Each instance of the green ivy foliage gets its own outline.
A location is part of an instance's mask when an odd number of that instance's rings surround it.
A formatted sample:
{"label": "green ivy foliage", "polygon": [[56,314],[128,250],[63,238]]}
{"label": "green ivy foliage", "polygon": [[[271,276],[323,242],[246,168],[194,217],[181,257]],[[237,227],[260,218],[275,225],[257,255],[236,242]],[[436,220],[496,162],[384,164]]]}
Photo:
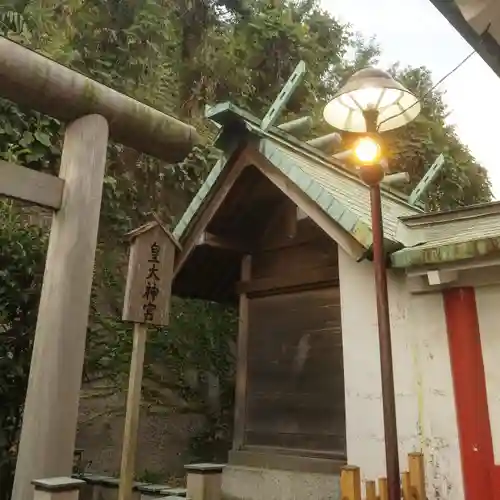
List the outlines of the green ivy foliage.
{"label": "green ivy foliage", "polygon": [[58,137],[60,126],[58,121],[35,112],[24,113],[11,102],[0,98],[0,159],[24,165],[37,170],[42,170],[55,173],[55,168],[59,160],[60,150]]}
{"label": "green ivy foliage", "polygon": [[23,407],[29,372],[29,366],[34,335],[46,247],[46,234],[37,226],[31,225],[20,216],[13,203],[0,199],[0,389],[0,500],[9,500],[15,463],[16,453]]}

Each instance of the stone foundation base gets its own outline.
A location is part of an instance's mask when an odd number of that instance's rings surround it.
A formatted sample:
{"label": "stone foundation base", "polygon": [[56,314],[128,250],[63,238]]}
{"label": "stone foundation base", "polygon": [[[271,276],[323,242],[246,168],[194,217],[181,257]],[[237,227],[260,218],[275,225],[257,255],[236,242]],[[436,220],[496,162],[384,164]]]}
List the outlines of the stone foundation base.
{"label": "stone foundation base", "polygon": [[340,464],[330,467],[328,473],[325,469],[320,472],[308,470],[294,470],[285,463],[285,467],[271,467],[266,463],[261,467],[253,463],[249,465],[236,464],[233,462],[242,462],[246,460],[234,459],[224,469],[222,477],[222,500],[338,500],[340,496]]}

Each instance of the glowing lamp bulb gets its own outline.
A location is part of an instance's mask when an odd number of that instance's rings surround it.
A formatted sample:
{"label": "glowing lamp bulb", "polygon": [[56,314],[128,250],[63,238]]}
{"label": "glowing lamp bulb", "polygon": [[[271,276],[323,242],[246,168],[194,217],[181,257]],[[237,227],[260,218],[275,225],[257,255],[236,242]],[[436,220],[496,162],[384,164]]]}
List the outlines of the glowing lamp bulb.
{"label": "glowing lamp bulb", "polygon": [[379,161],[381,156],[381,148],[379,144],[373,139],[369,137],[364,137],[358,141],[354,150],[355,156],[361,163],[366,164],[371,164],[375,163]]}

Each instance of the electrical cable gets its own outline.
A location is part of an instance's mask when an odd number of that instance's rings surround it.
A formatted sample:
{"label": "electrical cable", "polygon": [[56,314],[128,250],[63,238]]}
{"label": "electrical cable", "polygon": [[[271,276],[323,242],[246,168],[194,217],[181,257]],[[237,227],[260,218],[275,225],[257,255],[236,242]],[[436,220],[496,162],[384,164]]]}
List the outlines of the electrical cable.
{"label": "electrical cable", "polygon": [[476,50],[473,50],[470,54],[465,57],[459,64],[450,71],[443,77],[424,94],[421,98],[417,100],[412,104],[398,113],[383,120],[378,124],[377,129],[378,131],[382,124],[387,122],[402,115],[412,108],[418,103],[420,103],[444,81],[453,74],[474,55],[476,54]]}
{"label": "electrical cable", "polygon": [[[377,129],[378,131],[382,124],[388,121],[400,116],[417,104],[421,102],[446,79],[453,74],[475,54],[477,53],[477,50],[473,50],[470,54],[463,59],[458,65],[449,72],[442,78],[427,92],[421,98],[417,100],[411,105],[406,108],[399,113],[385,119],[378,124]],[[481,34],[480,45],[484,42],[485,36],[488,34],[491,27],[491,21],[485,29]]]}

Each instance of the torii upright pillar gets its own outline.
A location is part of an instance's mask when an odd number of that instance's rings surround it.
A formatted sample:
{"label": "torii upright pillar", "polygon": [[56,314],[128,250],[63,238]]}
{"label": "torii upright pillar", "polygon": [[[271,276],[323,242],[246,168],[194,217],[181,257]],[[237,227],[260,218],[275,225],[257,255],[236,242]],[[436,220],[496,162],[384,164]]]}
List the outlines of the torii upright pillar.
{"label": "torii upright pillar", "polygon": [[59,177],[64,181],[61,207],[54,215],[52,224],[35,336],[12,500],[33,500],[32,480],[62,476],[71,476],[78,415],[78,410],[94,264],[108,140],[108,123],[101,115],[91,115],[75,120],[66,130]]}

